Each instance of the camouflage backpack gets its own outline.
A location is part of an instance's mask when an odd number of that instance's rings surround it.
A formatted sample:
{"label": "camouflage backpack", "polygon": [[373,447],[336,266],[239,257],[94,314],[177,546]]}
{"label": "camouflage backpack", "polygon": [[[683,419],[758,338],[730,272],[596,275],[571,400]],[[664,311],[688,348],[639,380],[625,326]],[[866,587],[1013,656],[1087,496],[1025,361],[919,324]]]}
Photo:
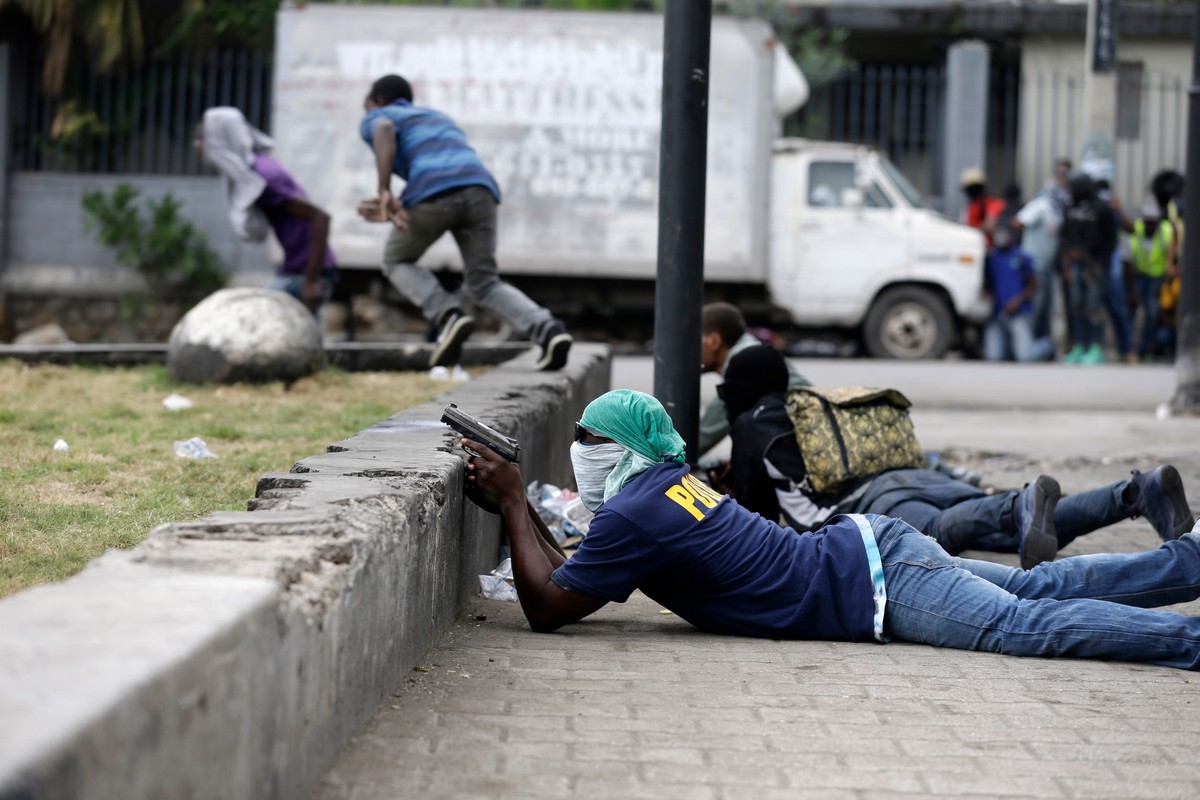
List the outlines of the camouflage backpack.
{"label": "camouflage backpack", "polygon": [[916,438],[908,411],[912,403],[898,390],[857,387],[819,389],[810,386],[788,391],[786,407],[808,473],[801,488],[821,494],[833,492],[848,482],[892,469],[926,467],[926,457]]}

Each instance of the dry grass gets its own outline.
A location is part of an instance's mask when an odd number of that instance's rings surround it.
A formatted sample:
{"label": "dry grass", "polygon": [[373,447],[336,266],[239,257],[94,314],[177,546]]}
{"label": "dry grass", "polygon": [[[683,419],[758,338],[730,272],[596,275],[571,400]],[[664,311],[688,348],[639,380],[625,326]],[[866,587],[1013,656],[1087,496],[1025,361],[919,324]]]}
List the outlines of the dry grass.
{"label": "dry grass", "polygon": [[[0,597],[35,584],[65,579],[107,549],[135,547],[156,525],[193,520],[218,510],[244,509],[262,473],[288,470],[293,463],[394,414],[403,408],[429,401],[449,387],[418,373],[346,373],[330,370],[291,385],[200,387],[174,385],[161,367],[123,369],[41,366],[31,367],[15,361],[0,361]],[[190,460],[174,455],[174,441],[200,436],[218,459]],[[175,391],[194,401],[194,408],[172,412],[163,408],[162,399]],[[70,445],[65,453],[52,449],[59,437]]]}

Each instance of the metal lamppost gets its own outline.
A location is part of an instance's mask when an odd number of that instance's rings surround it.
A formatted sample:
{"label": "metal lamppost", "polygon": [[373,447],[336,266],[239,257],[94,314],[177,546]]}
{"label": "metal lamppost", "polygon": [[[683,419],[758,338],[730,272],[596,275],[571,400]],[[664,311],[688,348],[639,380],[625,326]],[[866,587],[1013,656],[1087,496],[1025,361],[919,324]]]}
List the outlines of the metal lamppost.
{"label": "metal lamppost", "polygon": [[667,0],[664,27],[662,118],[660,150],[658,263],[655,307],[654,362],[654,392],[669,414],[675,427],[687,443],[689,460],[697,458],[700,374],[700,328],[703,294],[709,71],[712,0]]}
{"label": "metal lamppost", "polygon": [[1184,194],[1184,230],[1186,235],[1181,268],[1181,291],[1178,303],[1176,363],[1177,389],[1171,402],[1172,410],[1179,413],[1194,414],[1200,413],[1200,237],[1200,168],[1200,0],[1196,1],[1193,20],[1193,66],[1188,102],[1188,126]]}

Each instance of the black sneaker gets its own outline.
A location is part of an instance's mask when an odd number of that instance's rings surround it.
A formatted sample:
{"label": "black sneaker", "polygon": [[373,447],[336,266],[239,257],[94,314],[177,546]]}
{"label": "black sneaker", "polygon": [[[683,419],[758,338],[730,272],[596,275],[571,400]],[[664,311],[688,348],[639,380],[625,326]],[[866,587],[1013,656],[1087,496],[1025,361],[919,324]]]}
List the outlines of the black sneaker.
{"label": "black sneaker", "polygon": [[1049,476],[1041,475],[1022,489],[1014,500],[1013,521],[1019,535],[1019,554],[1022,569],[1031,569],[1041,563],[1053,561],[1057,555],[1058,543],[1053,517],[1057,503],[1061,497],[1061,490],[1057,481]]}
{"label": "black sneaker", "polygon": [[455,309],[445,313],[441,323],[434,348],[429,361],[430,368],[438,366],[449,366],[459,362],[463,345],[473,332],[475,327],[474,317],[464,314],[461,310]]}
{"label": "black sneaker", "polygon": [[533,338],[542,347],[542,355],[536,366],[538,371],[553,371],[561,369],[566,363],[569,352],[573,339],[561,321],[553,318],[541,325]]}
{"label": "black sneaker", "polygon": [[1173,540],[1192,529],[1193,519],[1178,470],[1170,465],[1162,465],[1147,474],[1133,469],[1131,483],[1137,487],[1138,493],[1132,505],[1132,516],[1145,516],[1163,541]]}

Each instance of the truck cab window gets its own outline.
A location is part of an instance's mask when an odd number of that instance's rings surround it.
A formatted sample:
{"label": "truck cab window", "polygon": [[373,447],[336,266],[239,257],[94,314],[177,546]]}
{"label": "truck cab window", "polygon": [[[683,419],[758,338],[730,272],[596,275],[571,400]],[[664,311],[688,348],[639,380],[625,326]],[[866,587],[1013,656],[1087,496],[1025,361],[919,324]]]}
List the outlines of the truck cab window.
{"label": "truck cab window", "polygon": [[[843,208],[843,190],[857,188],[855,177],[856,166],[853,161],[812,161],[808,169],[808,202],[811,207],[820,208]],[[873,182],[864,191],[863,203],[866,208],[891,208],[893,204],[887,195],[877,183]]]}

